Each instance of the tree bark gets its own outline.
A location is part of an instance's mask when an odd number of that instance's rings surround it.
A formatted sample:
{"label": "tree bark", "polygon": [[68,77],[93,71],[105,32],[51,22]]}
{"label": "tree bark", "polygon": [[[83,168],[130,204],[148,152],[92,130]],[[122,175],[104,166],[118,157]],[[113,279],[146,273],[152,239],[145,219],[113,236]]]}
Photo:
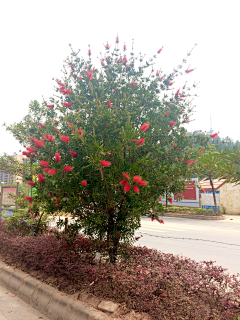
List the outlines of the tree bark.
{"label": "tree bark", "polygon": [[216,197],[214,188],[211,176],[211,174],[209,174],[210,183],[212,188],[213,196],[214,201],[215,213],[218,214],[218,210],[216,201]]}
{"label": "tree bark", "polygon": [[167,192],[167,188],[166,190],[166,207],[168,207],[168,201]]}
{"label": "tree bark", "polygon": [[108,223],[107,238],[108,250],[109,258],[111,263],[115,264],[117,260],[117,253],[119,241],[118,239],[115,239],[116,235],[114,234],[115,230],[115,228],[113,216],[114,211],[111,208],[108,213]]}
{"label": "tree bark", "polygon": [[44,211],[40,216],[38,222],[38,223],[35,229],[35,236],[37,236],[39,231],[40,224],[42,217],[44,213]]}

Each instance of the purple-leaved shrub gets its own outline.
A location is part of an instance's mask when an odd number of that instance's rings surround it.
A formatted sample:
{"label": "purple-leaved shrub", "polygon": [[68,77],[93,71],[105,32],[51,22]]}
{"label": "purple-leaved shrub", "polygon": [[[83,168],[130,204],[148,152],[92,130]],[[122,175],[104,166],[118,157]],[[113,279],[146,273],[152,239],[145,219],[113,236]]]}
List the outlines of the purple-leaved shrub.
{"label": "purple-leaved shrub", "polygon": [[130,309],[141,312],[146,312],[154,319],[194,319],[198,320],[211,319],[232,319],[240,314],[240,285],[237,276],[228,274],[225,269],[210,262],[204,262],[198,263],[190,259],[169,254],[165,254],[159,251],[142,247],[129,247],[124,244],[124,250],[128,252],[129,258],[121,256],[116,265],[102,261],[98,264],[91,264],[86,255],[79,256],[79,252],[99,251],[104,253],[106,247],[104,242],[95,243],[80,234],[74,239],[72,245],[68,244],[66,235],[61,233],[56,237],[53,232],[35,237],[31,236],[22,237],[7,233],[4,223],[0,223],[0,255],[6,263],[13,265],[49,283],[49,278],[54,286],[67,293],[74,293],[84,289],[99,297],[105,298],[119,303],[123,303]]}

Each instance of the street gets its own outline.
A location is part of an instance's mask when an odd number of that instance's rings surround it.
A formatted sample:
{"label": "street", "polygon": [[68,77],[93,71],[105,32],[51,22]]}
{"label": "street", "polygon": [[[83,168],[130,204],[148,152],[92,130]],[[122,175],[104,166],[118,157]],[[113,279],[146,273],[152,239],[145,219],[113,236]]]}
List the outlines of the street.
{"label": "street", "polygon": [[17,296],[13,293],[1,286],[0,287],[0,320],[36,320],[38,319],[47,320],[48,318],[38,311],[23,301]]}
{"label": "street", "polygon": [[216,261],[216,264],[228,269],[229,273],[233,274],[240,273],[240,216],[231,215],[227,215],[225,220],[207,220],[189,219],[169,217],[163,217],[164,224],[161,224],[155,220],[153,221],[148,217],[142,219],[142,227],[136,232],[136,236],[143,236],[136,244],[160,250],[165,253],[169,253],[181,255],[198,261],[210,261],[208,260]]}

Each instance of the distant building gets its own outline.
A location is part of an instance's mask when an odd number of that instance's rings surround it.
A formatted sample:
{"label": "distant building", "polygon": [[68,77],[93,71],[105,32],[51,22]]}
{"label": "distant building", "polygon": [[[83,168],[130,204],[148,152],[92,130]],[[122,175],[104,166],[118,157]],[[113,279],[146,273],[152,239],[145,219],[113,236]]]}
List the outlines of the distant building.
{"label": "distant building", "polygon": [[[15,184],[17,179],[20,183],[22,183],[25,177],[25,174],[22,175],[24,176],[18,176],[7,173],[9,172],[0,171],[0,181],[4,182],[4,184]],[[12,156],[16,160],[17,160],[21,163],[22,163],[26,164],[28,160],[25,156],[17,154],[16,155],[16,151]]]}
{"label": "distant building", "polygon": [[[216,199],[218,210],[221,209],[223,213],[230,214],[240,214],[240,185],[236,185],[236,186],[232,183],[227,183],[227,179],[212,179],[213,183]],[[212,190],[209,179],[206,178],[199,182],[201,188],[205,190],[205,193],[201,193],[201,204],[203,208],[215,210],[214,206]]]}

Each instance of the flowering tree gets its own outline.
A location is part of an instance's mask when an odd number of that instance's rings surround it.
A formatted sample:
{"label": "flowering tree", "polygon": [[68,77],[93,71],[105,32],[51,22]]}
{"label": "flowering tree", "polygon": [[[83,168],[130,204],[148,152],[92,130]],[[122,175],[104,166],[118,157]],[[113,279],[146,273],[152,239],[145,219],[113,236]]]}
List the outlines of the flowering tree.
{"label": "flowering tree", "polygon": [[33,201],[44,203],[47,213],[59,211],[69,212],[78,219],[78,223],[85,233],[93,238],[105,239],[108,244],[110,261],[115,263],[119,241],[128,241],[133,238],[135,230],[140,227],[141,215],[155,205],[160,194],[164,194],[167,187],[169,192],[184,191],[184,179],[190,176],[198,150],[193,148],[193,144],[183,125],[188,122],[193,109],[189,99],[190,95],[184,83],[182,89],[172,89],[176,76],[187,76],[194,69],[181,70],[186,60],[168,75],[153,69],[154,61],[161,52],[162,48],[152,58],[145,62],[144,57],[135,57],[133,50],[128,56],[126,44],[120,51],[118,36],[115,46],[111,52],[109,43],[105,44],[105,54],[99,58],[99,67],[95,68],[92,62],[92,52],[88,49],[88,59],[79,58],[78,53],[72,50],[71,56],[67,58],[62,80],[56,79],[56,94],[41,105],[36,101],[31,102],[29,113],[20,123],[6,127],[27,148],[23,153],[34,162],[38,161],[37,180],[33,182],[30,175],[28,184],[37,187],[37,194]]}

